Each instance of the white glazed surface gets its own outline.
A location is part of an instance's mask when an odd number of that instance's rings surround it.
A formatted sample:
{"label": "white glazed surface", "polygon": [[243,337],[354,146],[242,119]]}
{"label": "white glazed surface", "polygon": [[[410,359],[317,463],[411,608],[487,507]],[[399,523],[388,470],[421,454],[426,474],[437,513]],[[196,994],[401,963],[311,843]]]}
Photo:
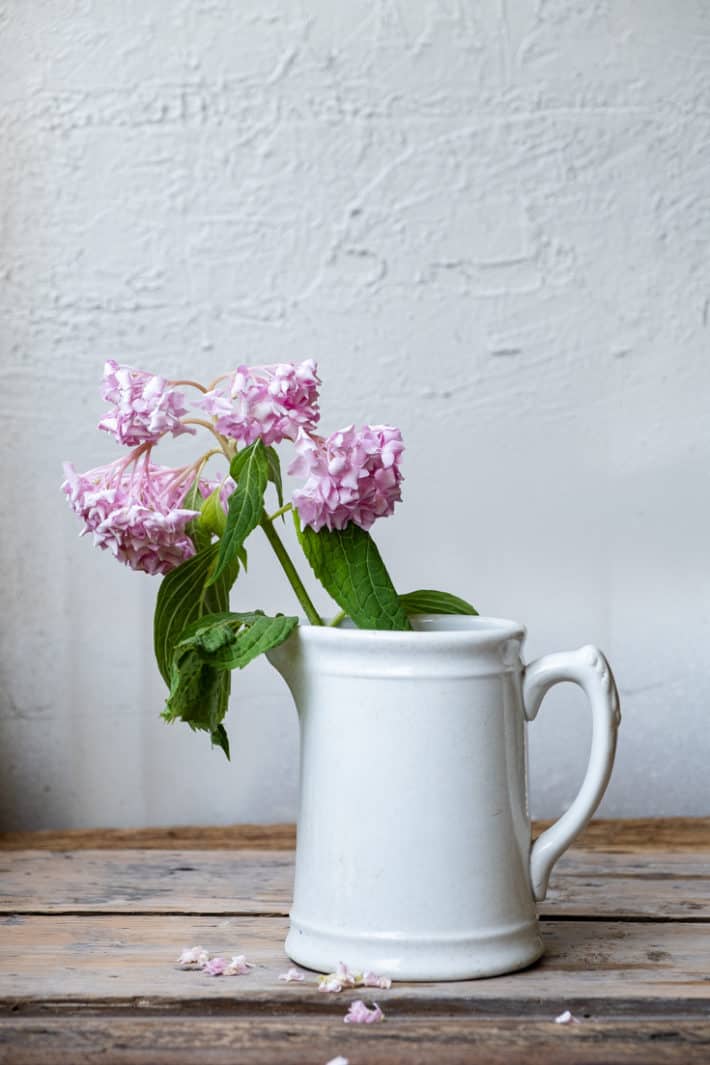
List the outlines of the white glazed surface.
{"label": "white glazed surface", "polygon": [[[338,961],[412,980],[453,979],[493,975],[527,966],[542,953],[534,897],[542,897],[551,865],[593,813],[606,785],[614,754],[618,706],[613,680],[601,652],[587,650],[552,656],[530,666],[525,689],[521,655],[524,627],[494,618],[430,618],[419,619],[416,633],[302,628],[269,656],[291,687],[301,723],[301,791],[295,885],[287,952],[298,963],[319,970],[333,969]],[[527,809],[524,690],[529,690],[528,716],[534,716],[545,690],[562,678],[583,684],[592,702],[595,738],[587,776],[576,802],[533,848],[534,866],[531,880],[530,822]]]}

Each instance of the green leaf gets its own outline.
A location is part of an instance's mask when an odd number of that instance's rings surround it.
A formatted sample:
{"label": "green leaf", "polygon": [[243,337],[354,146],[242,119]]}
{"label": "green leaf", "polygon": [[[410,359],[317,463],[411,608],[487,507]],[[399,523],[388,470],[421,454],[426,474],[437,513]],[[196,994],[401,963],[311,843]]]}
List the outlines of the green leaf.
{"label": "green leaf", "polygon": [[206,662],[197,650],[188,649],[176,654],[172,663],[170,690],[162,716],[168,721],[179,719],[184,721],[194,730],[204,730],[212,734],[222,721],[227,709],[231,676],[227,673],[221,673]]}
{"label": "green leaf", "polygon": [[205,614],[212,614],[229,609],[229,591],[238,573],[238,562],[234,562],[212,586],[206,588],[206,583],[217,557],[219,545],[215,544],[208,547],[183,563],[164,577],[158,591],[154,620],[154,649],[159,670],[167,685],[171,687],[171,672],[174,649],[182,632],[189,624]]}
{"label": "green leaf", "polygon": [[409,617],[419,614],[431,614],[478,615],[478,611],[468,602],[451,594],[434,590],[422,589],[399,596],[399,601]]}
{"label": "green leaf", "polygon": [[222,749],[226,756],[228,761],[230,760],[230,749],[228,735],[224,727],[221,723],[211,734],[212,746],[218,746]]}
{"label": "green leaf", "polygon": [[201,528],[206,529],[209,534],[214,534],[220,537],[224,534],[227,521],[226,515],[221,502],[221,488],[217,487],[204,501],[199,523]]}
{"label": "green leaf", "polygon": [[210,655],[210,663],[217,669],[224,670],[241,669],[259,655],[285,641],[298,624],[298,618],[290,616],[278,616],[276,617],[260,617],[239,632],[231,643],[225,645]]}
{"label": "green leaf", "polygon": [[226,527],[219,544],[219,552],[215,569],[208,581],[209,585],[216,582],[231,564],[238,561],[239,553],[247,537],[260,522],[263,512],[263,498],[268,479],[268,463],[263,442],[259,439],[234,457],[230,469],[231,476],[239,483],[229,499]]}
{"label": "green leaf", "polygon": [[283,489],[280,460],[278,454],[272,445],[265,448],[268,465],[268,478],[270,482],[274,484],[280,509],[283,506]]}
{"label": "green leaf", "polygon": [[352,523],[342,531],[322,529],[317,533],[309,527],[301,528],[295,510],[294,517],[300,542],[314,573],[329,593],[359,628],[370,629],[409,630],[411,626],[377,548],[369,533]]}
{"label": "green leaf", "polygon": [[267,617],[260,612],[240,613],[222,611],[196,619],[184,629],[176,643],[170,673],[170,691],[163,716],[168,722],[180,718],[195,730],[209,731],[213,745],[221,747],[229,759],[229,740],[222,722],[227,709],[232,668],[243,668],[258,655],[284,641],[298,624],[297,617]]}
{"label": "green leaf", "polygon": [[256,657],[287,639],[298,623],[298,617],[280,615],[269,617],[260,612],[245,613],[223,613],[207,616],[191,624],[181,635],[177,645],[177,655],[193,649],[212,667],[219,670],[230,670],[244,667]]}

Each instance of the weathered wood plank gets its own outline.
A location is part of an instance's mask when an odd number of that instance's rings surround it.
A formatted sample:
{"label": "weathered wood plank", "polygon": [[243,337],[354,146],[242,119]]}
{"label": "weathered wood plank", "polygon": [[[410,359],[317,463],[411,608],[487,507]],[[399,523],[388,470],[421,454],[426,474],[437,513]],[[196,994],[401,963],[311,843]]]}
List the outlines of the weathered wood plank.
{"label": "weathered wood plank", "polygon": [[[74,852],[29,851],[0,853],[0,913],[77,913],[81,912],[286,915],[289,909],[293,876],[293,850],[256,851],[149,851],[133,850],[99,851],[82,850]],[[572,850],[561,860],[554,872],[547,900],[539,908],[544,917],[651,918],[693,920],[710,919],[710,861],[705,853],[641,853],[634,856]]]}
{"label": "weathered wood plank", "polygon": [[62,1060],[81,1065],[98,1060],[123,1065],[190,1065],[197,1061],[205,1065],[321,1065],[341,1053],[354,1065],[428,1065],[435,1060],[451,1065],[677,1065],[705,1065],[710,1059],[710,1021],[681,1019],[654,1021],[593,1020],[562,1028],[551,1020],[473,1020],[447,1015],[400,1019],[392,1013],[384,1025],[354,1028],[342,1024],[343,1009],[335,1003],[329,1018],[284,1016],[178,1017],[115,1016],[25,1017],[0,1021],[0,1064],[5,1065],[41,1065]]}
{"label": "weathered wood plank", "polygon": [[0,854],[0,912],[90,913],[95,912],[133,913],[260,914],[287,915],[293,882],[294,854],[292,850],[266,851],[95,851],[81,850],[74,852],[16,852]]}
{"label": "weathered wood plank", "polygon": [[[318,993],[313,975],[303,984],[280,984],[278,976],[288,964],[282,948],[287,923],[282,917],[80,916],[7,917],[0,920],[0,1006],[17,1010],[24,1005],[158,1006],[178,1011],[203,1004],[260,1005],[268,1010],[290,1009],[337,1010],[358,992],[331,996]],[[513,1016],[546,1008],[557,1013],[562,1009],[626,1012],[652,1017],[667,1009],[710,1008],[710,979],[708,972],[709,925],[572,921],[543,923],[547,954],[541,963],[525,972],[486,980],[433,985],[400,983],[376,995],[402,1011],[435,1007],[473,1012],[485,1005]],[[247,977],[211,978],[199,972],[179,972],[173,963],[181,947],[198,943],[215,953],[245,953],[257,966]]]}
{"label": "weathered wood plank", "polygon": [[[211,827],[185,826],[165,828],[60,830],[0,833],[0,849],[13,850],[22,849],[68,850],[91,849],[161,849],[176,850],[245,849],[289,849],[295,845],[295,827],[290,824],[271,825],[242,825]],[[698,818],[673,818],[602,820],[591,822],[576,844],[577,848],[623,853],[662,849],[671,852],[697,850],[710,851],[710,817]],[[534,833],[539,833],[550,822],[535,822]]]}
{"label": "weathered wood plank", "polygon": [[161,828],[127,829],[82,829],[0,833],[0,850],[17,850],[34,849],[68,851],[88,849],[163,849],[174,850],[249,849],[253,850],[292,849],[295,845],[296,832],[294,824],[240,824],[231,826],[184,826]]}

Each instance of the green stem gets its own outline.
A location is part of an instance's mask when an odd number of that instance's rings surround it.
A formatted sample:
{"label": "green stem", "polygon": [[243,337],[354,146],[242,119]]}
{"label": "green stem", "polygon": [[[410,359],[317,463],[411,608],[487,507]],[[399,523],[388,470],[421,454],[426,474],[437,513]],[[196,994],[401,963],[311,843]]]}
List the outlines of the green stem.
{"label": "green stem", "polygon": [[273,522],[279,517],[290,511],[292,508],[292,503],[288,503],[283,506],[268,516],[268,521]]}
{"label": "green stem", "polygon": [[290,558],[269,517],[264,512],[260,524],[284,571],[311,625],[323,626],[323,622],[309,596]]}
{"label": "green stem", "polygon": [[334,616],[332,620],[328,623],[330,627],[338,627],[341,623],[347,616],[347,612],[345,610],[341,610],[338,614]]}

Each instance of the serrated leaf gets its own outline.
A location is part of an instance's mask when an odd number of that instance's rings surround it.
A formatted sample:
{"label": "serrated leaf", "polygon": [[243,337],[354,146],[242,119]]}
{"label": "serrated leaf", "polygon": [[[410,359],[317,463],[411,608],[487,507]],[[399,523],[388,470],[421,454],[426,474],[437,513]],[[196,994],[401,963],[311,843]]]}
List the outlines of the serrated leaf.
{"label": "serrated leaf", "polygon": [[186,628],[178,641],[176,654],[180,655],[189,650],[194,650],[215,669],[224,670],[243,668],[256,657],[284,641],[298,624],[297,617],[280,615],[269,617],[258,611],[246,613],[222,613],[203,617]]}
{"label": "serrated leaf", "polygon": [[273,446],[267,446],[265,450],[269,469],[268,476],[269,481],[274,484],[280,509],[283,506],[283,489],[280,459],[278,454]]}
{"label": "serrated leaf", "polygon": [[302,529],[295,510],[294,518],[300,543],[315,575],[333,598],[359,628],[370,629],[409,630],[411,626],[378,550],[369,533],[352,523],[342,530],[321,530],[316,532],[308,526]]}
{"label": "serrated leaf", "polygon": [[208,581],[210,585],[219,579],[229,565],[238,560],[239,553],[247,537],[260,522],[263,512],[263,498],[268,479],[268,464],[263,443],[260,439],[236,455],[230,468],[231,475],[237,482],[237,487],[229,499],[226,526],[224,533],[219,543],[219,552],[215,569]]}
{"label": "serrated leaf", "polygon": [[298,624],[298,618],[290,616],[279,616],[275,617],[259,617],[238,632],[234,640],[208,656],[210,663],[217,669],[231,670],[237,668],[241,669],[261,654],[285,641]]}
{"label": "serrated leaf", "polygon": [[235,563],[212,585],[207,588],[206,583],[216,559],[219,545],[214,544],[187,560],[164,577],[158,590],[154,620],[154,648],[158,667],[165,682],[170,688],[173,652],[179,638],[186,626],[205,614],[213,614],[228,610],[229,602],[229,591],[237,575],[239,563]]}
{"label": "serrated leaf", "polygon": [[472,605],[465,600],[451,594],[435,590],[423,589],[399,596],[400,603],[409,617],[419,614],[464,615],[475,616],[479,613]]}
{"label": "serrated leaf", "polygon": [[179,718],[195,730],[204,730],[212,733],[219,725],[226,712],[230,685],[225,685],[223,678],[230,674],[223,674],[205,661],[197,650],[188,649],[175,655],[171,670],[171,684],[163,717],[170,722]]}
{"label": "serrated leaf", "polygon": [[223,751],[228,761],[230,760],[230,748],[228,735],[224,727],[221,723],[211,734],[212,746],[219,746]]}
{"label": "serrated leaf", "polygon": [[163,715],[168,721],[183,720],[192,728],[209,731],[213,745],[220,746],[229,759],[229,742],[222,721],[227,709],[232,668],[243,668],[258,655],[282,643],[299,623],[296,617],[267,617],[260,612],[238,613],[223,611],[194,620],[181,633],[174,650],[170,676],[170,692]]}

